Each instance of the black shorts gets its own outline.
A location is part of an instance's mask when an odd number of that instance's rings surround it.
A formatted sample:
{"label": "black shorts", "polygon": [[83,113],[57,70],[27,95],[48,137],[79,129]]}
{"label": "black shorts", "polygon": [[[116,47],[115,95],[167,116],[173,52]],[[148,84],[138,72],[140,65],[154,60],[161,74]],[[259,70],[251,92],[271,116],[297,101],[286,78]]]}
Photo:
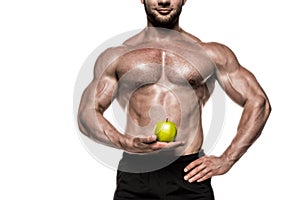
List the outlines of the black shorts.
{"label": "black shorts", "polygon": [[[184,170],[185,167],[200,156],[205,155],[202,153],[195,153],[197,154],[186,155],[180,157],[172,163],[165,167],[154,171],[141,173],[134,173],[126,172],[118,170],[117,175],[117,187],[114,196],[114,200],[130,200],[128,199],[137,200],[213,200],[214,198],[213,190],[211,184],[211,179],[209,179],[199,183],[198,182],[190,183],[184,180],[185,173]],[[120,162],[124,161],[124,155],[123,158]]]}

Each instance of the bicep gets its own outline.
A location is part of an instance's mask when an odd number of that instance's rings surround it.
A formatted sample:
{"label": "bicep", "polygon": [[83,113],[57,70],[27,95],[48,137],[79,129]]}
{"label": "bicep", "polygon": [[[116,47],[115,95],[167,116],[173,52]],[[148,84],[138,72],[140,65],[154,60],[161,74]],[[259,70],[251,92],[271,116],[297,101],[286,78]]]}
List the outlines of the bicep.
{"label": "bicep", "polygon": [[106,110],[114,99],[116,94],[117,86],[117,81],[115,77],[111,76],[105,76],[99,80],[96,84],[96,86],[94,96],[94,101],[95,109],[98,111],[102,113]]}
{"label": "bicep", "polygon": [[219,83],[229,97],[235,102],[241,106],[244,106],[247,100],[252,99],[258,95],[260,96],[264,96],[264,93],[258,82],[253,74],[244,67],[240,65],[234,53],[226,46],[222,46],[217,57],[216,70],[216,76]]}
{"label": "bicep", "polygon": [[114,98],[116,87],[117,89],[117,78],[115,73],[116,63],[116,59],[117,53],[116,55],[115,49],[108,49],[99,56],[95,64],[94,73],[94,78],[92,82],[88,88],[87,87],[88,93],[89,104],[92,105],[95,110],[100,112],[103,113],[109,106]]}
{"label": "bicep", "polygon": [[254,98],[257,95],[263,95],[263,92],[259,84],[253,74],[242,66],[238,66],[234,71],[227,72],[226,70],[221,71],[221,70],[217,72],[218,81],[226,93],[233,101],[242,106],[244,106],[247,100]]}
{"label": "bicep", "polygon": [[117,79],[114,72],[114,66],[111,65],[106,67],[102,64],[105,63],[100,59],[98,59],[95,65],[94,73],[94,77],[92,81],[88,86],[83,93],[81,101],[80,109],[83,110],[94,110],[98,111],[102,113],[108,108],[111,102],[114,98],[115,92],[115,90],[117,86]]}

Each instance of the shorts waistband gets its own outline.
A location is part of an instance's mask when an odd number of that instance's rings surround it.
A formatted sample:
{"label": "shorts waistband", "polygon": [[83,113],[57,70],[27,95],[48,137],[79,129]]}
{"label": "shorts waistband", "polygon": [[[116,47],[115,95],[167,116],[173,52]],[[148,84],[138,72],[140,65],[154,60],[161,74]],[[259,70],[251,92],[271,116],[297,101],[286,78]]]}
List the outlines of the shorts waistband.
{"label": "shorts waistband", "polygon": [[202,150],[198,152],[197,153],[179,156],[172,156],[165,154],[155,154],[145,155],[131,154],[124,152],[123,155],[122,159],[120,161],[118,169],[121,171],[132,172],[137,173],[142,172],[153,171],[157,169],[171,165],[174,165],[182,163],[188,163],[193,161],[200,157],[201,157],[205,155],[203,150]]}
{"label": "shorts waistband", "polygon": [[196,153],[185,155],[180,156],[173,162],[187,162],[193,160],[194,160],[200,157],[205,156],[205,154],[203,150],[201,150],[197,153]]}

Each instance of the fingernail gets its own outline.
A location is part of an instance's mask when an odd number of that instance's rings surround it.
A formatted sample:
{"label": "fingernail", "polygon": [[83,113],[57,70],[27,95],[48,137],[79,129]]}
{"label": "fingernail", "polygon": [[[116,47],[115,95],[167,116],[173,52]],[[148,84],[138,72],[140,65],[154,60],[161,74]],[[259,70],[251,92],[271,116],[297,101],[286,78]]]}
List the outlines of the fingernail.
{"label": "fingernail", "polygon": [[184,168],[184,172],[187,172],[189,170],[185,169]]}
{"label": "fingernail", "polygon": [[185,175],[184,180],[188,180],[188,176],[186,176]]}
{"label": "fingernail", "polygon": [[190,179],[189,180],[190,184],[193,180],[193,178],[192,178]]}

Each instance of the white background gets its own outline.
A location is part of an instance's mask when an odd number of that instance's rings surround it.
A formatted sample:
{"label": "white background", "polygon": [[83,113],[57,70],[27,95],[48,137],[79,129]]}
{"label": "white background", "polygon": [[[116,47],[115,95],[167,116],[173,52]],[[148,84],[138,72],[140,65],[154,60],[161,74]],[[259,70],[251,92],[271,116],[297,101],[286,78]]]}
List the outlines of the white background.
{"label": "white background", "polygon": [[[73,1],[68,0],[36,1],[32,0],[24,1],[13,0],[0,2],[0,90],[1,94],[0,103],[1,134],[0,143],[0,199],[8,200],[13,199],[112,199],[115,186],[115,172],[99,163],[89,155],[80,142],[73,114],[73,93],[77,75],[87,56],[100,44],[113,36],[123,32],[145,27],[146,22],[143,7],[139,0],[113,0],[107,1],[97,0]],[[188,0],[181,17],[181,26],[204,41],[215,41],[226,44],[235,52],[241,64],[253,72],[267,93],[272,104],[273,111],[262,135],[247,153],[232,169],[228,174],[214,178],[212,182],[217,200],[252,199],[299,199],[298,185],[299,177],[299,141],[299,90],[298,75],[296,71],[299,66],[299,11],[296,1],[288,0],[243,1],[233,0],[216,0],[210,1]],[[219,155],[228,145],[234,134],[241,110],[228,99],[225,125],[220,139],[212,154]]]}

